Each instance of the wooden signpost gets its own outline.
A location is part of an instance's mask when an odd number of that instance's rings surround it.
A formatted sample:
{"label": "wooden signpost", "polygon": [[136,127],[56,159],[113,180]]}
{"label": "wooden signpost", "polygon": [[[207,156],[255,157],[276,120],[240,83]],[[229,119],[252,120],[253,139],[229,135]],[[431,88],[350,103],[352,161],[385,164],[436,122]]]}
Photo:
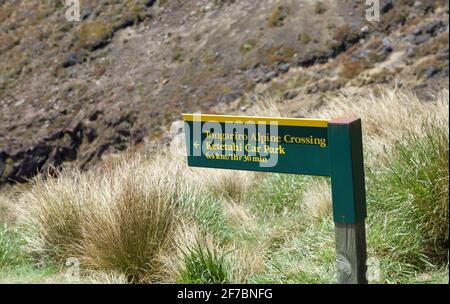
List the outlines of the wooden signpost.
{"label": "wooden signpost", "polygon": [[365,228],[366,209],[361,120],[356,118],[341,118],[330,120],[259,117],[188,114],[184,114],[188,166],[216,168],[324,176],[331,177],[333,214],[336,232],[337,270],[337,283],[367,283],[366,274],[366,251]]}

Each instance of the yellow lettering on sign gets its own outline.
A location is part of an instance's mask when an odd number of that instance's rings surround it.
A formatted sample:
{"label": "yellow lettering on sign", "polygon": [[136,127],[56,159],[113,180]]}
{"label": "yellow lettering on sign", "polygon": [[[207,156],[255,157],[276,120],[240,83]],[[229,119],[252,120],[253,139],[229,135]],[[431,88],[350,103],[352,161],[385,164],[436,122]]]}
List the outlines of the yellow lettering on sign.
{"label": "yellow lettering on sign", "polygon": [[300,137],[292,136],[288,134],[286,134],[283,139],[284,139],[284,142],[291,144],[299,144],[314,145],[318,145],[323,148],[327,146],[327,143],[325,138],[318,138],[313,136],[305,137]]}

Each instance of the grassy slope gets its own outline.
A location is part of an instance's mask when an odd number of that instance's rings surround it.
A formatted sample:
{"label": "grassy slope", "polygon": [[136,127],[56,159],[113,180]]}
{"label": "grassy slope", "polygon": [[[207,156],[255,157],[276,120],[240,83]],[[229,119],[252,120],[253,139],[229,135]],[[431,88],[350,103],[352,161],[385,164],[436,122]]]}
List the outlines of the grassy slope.
{"label": "grassy slope", "polygon": [[[124,272],[128,280],[147,282],[192,282],[219,283],[223,282],[332,283],[335,275],[334,226],[330,213],[330,197],[328,179],[297,176],[186,168],[183,158],[167,155],[115,160],[99,172],[63,174],[59,179],[36,180],[30,190],[26,190],[18,199],[20,228],[3,228],[1,235],[0,282],[65,282],[63,266],[66,258],[77,256],[88,271],[82,280],[116,282],[107,276],[98,278],[94,271]],[[429,103],[422,103],[407,93],[393,92],[361,98],[341,97],[339,101],[333,99],[320,110],[323,115],[335,116],[341,112],[352,112],[363,117],[364,127],[368,197],[368,238],[369,270],[371,282],[392,283],[448,283],[448,110],[448,90]],[[145,236],[148,240],[156,240],[157,246],[135,246]],[[44,261],[51,265],[38,268],[32,265]],[[155,220],[165,213],[168,223]],[[27,253],[23,253],[24,238],[26,242]],[[159,235],[156,239],[147,235]]]}

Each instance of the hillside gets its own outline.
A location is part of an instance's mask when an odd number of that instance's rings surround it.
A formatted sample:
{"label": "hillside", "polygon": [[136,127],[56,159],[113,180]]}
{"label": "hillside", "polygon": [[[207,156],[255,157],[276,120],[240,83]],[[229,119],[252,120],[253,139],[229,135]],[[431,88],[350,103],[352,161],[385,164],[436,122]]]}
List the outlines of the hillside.
{"label": "hillside", "polygon": [[381,22],[366,22],[364,1],[223,1],[138,1],[81,1],[82,22],[74,23],[67,22],[62,1],[0,1],[0,183],[21,181],[53,166],[75,166],[84,169],[96,164],[105,155],[127,150],[131,145],[146,149],[168,142],[167,132],[172,122],[180,119],[180,113],[193,111],[214,112],[244,112],[266,94],[281,96],[280,107],[285,115],[301,118],[308,110],[320,107],[326,94],[364,94],[367,89],[380,85],[410,88],[426,100],[432,91],[448,87],[448,1],[381,1]]}
{"label": "hillside", "polygon": [[[381,21],[367,22],[365,1],[267,0],[188,0],[81,0],[81,21],[67,22],[65,0],[0,0],[0,283],[175,283],[198,284],[244,283],[335,283],[337,266],[351,272],[342,259],[333,212],[330,177],[190,167],[183,152],[186,148],[180,113],[193,112],[283,117],[332,118],[343,116],[361,117],[367,214],[364,224],[367,252],[367,279],[369,283],[448,283],[449,231],[449,34],[448,1],[381,0]],[[306,163],[302,149],[295,154]],[[339,162],[321,158],[323,164]]]}
{"label": "hillside", "polygon": [[[157,152],[122,153],[119,157],[106,158],[99,167],[87,171],[65,170],[55,176],[39,177],[28,183],[5,187],[0,193],[0,283],[204,283],[319,283],[328,284],[336,282],[335,224],[333,219],[329,178],[188,167],[185,158],[174,149],[162,149]],[[361,96],[345,96],[327,97],[322,108],[309,110],[305,115],[327,117],[345,114],[362,117],[368,213],[366,221],[368,279],[370,283],[448,283],[448,192],[449,171],[448,122],[449,92],[444,90],[424,102],[413,93],[398,89],[379,89]],[[261,115],[279,115],[275,98],[263,97],[258,102],[264,105],[247,110]],[[178,146],[175,139],[172,147]]]}

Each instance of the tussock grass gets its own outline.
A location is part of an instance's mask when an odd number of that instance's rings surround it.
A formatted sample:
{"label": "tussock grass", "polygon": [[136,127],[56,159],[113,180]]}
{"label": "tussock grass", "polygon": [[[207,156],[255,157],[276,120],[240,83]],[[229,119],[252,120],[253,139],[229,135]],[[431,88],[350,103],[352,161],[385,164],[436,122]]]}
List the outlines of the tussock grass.
{"label": "tussock grass", "polygon": [[232,170],[212,169],[193,169],[191,172],[191,178],[201,183],[204,187],[209,189],[215,196],[222,196],[236,202],[244,201],[249,189],[249,185],[251,185],[257,174],[253,172],[239,172],[239,174]]}
{"label": "tussock grass", "polygon": [[[184,221],[194,221],[203,231],[220,240],[225,240],[230,238],[221,202],[217,198],[217,191],[207,187],[208,191],[201,190],[188,176],[200,179],[205,178],[189,170],[186,165],[177,158],[166,155],[162,155],[149,159],[138,156],[107,160],[103,167],[93,172],[81,173],[77,171],[59,174],[56,178],[37,178],[33,181],[31,190],[20,197],[19,223],[24,227],[28,250],[37,257],[52,260],[63,266],[66,258],[77,257],[88,274],[89,270],[108,271],[125,275],[129,282],[151,282],[162,272],[161,251],[170,256],[172,252],[165,249],[173,247]],[[194,263],[197,257],[203,262],[215,258],[216,251],[198,251],[198,246],[185,249],[184,264]],[[226,193],[234,193],[233,188]]]}
{"label": "tussock grass", "polygon": [[[383,91],[379,94],[371,93],[364,96],[348,96],[330,97],[324,107],[312,113],[311,117],[322,117],[326,118],[352,115],[361,117],[363,122],[364,146],[366,156],[369,218],[367,219],[369,256],[381,262],[381,282],[410,282],[414,277],[429,276],[422,273],[442,272],[448,264],[448,90],[435,95],[435,101],[423,102],[408,91]],[[324,181],[317,180],[309,184],[298,177],[284,175],[280,177],[269,175],[255,192],[262,194],[257,198],[261,203],[262,214],[274,214],[272,210],[278,210],[278,215],[295,214],[303,224],[294,229],[292,243],[285,237],[281,238],[283,244],[271,248],[273,253],[265,273],[256,277],[256,282],[330,282],[334,280],[334,257],[333,222],[328,209],[329,191]],[[275,219],[265,224],[278,226],[277,231],[282,228]],[[318,218],[315,224],[306,214]],[[279,212],[284,208],[290,208],[288,212]],[[266,181],[270,190],[264,191]]]}
{"label": "tussock grass", "polygon": [[193,221],[202,229],[206,232],[223,241],[229,239],[231,235],[231,231],[228,229],[227,220],[223,212],[223,206],[221,201],[218,197],[207,190],[201,189],[201,184],[195,186],[191,185],[192,180],[189,180],[188,184],[188,189],[182,193],[177,203],[181,211],[181,218],[187,221]]}
{"label": "tussock grass", "polygon": [[154,272],[156,267],[154,260],[159,251],[171,238],[171,234],[178,222],[177,200],[182,196],[182,186],[178,185],[176,176],[177,168],[163,159],[145,160],[138,158],[119,160],[120,164],[114,164],[100,172],[82,174],[78,172],[60,175],[56,178],[44,180],[36,179],[31,190],[21,198],[22,206],[20,220],[27,231],[26,236],[31,252],[48,257],[61,263],[69,257],[79,258],[83,265],[90,269],[107,269],[125,273],[130,281],[139,281]]}
{"label": "tussock grass", "polygon": [[82,195],[89,192],[87,188],[89,185],[87,177],[77,173],[69,175],[61,175],[60,178],[49,178],[45,180],[41,177],[37,177],[33,182],[32,189],[24,194],[20,199],[19,208],[19,221],[23,226],[25,231],[24,235],[29,250],[32,254],[60,262],[66,258],[74,255],[74,245],[78,243],[81,239],[82,232],[80,224],[82,220],[83,203],[83,199]]}
{"label": "tussock grass", "polygon": [[279,99],[277,96],[265,95],[258,98],[256,99],[256,103],[252,105],[252,106],[248,111],[248,115],[260,116],[267,117],[278,117],[282,116],[282,112],[279,105],[278,104]]}
{"label": "tussock grass", "polygon": [[328,118],[333,118],[341,116],[353,116],[362,118],[364,146],[365,151],[371,155],[367,160],[376,162],[385,161],[384,157],[391,148],[398,143],[407,135],[416,135],[420,137],[425,133],[428,126],[433,125],[437,128],[442,129],[447,129],[449,124],[448,110],[449,108],[449,93],[447,89],[435,94],[433,100],[429,102],[423,102],[415,95],[408,91],[396,89],[391,90],[381,89],[378,92],[370,91],[362,95],[355,94],[347,96],[343,95],[327,97],[325,106],[311,112],[311,117]]}
{"label": "tussock grass", "polygon": [[179,282],[182,283],[209,284],[221,284],[230,282],[230,270],[224,255],[219,251],[215,250],[203,245],[202,243],[197,243],[193,246],[188,248],[186,252],[183,252],[183,267],[181,270]]}
{"label": "tussock grass", "polygon": [[[331,213],[329,181],[323,178],[192,168],[187,167],[184,158],[170,152],[146,157],[137,155],[108,160],[102,167],[94,171],[82,173],[76,171],[60,173],[57,177],[36,178],[19,198],[19,235],[26,241],[27,249],[37,261],[48,259],[62,265],[67,258],[75,257],[80,260],[84,271],[93,280],[112,282],[229,283],[245,282],[308,283],[329,283],[335,281],[335,258],[334,225]],[[367,232],[369,257],[379,261],[382,276],[378,282],[443,282],[448,265],[448,90],[435,95],[435,100],[423,102],[408,91],[381,91],[377,93],[329,97],[322,108],[310,111],[308,116],[328,118],[353,115],[362,117],[365,149],[368,204]],[[271,96],[257,101],[248,111],[249,115],[278,116],[283,105]]]}
{"label": "tussock grass", "polygon": [[105,269],[111,269],[127,274],[130,281],[140,280],[143,276],[151,275],[155,270],[155,258],[159,250],[166,245],[170,238],[177,221],[177,213],[176,202],[179,194],[176,177],[152,166],[144,166],[140,160],[135,160],[118,170],[114,170],[100,180],[102,195],[95,193],[95,197],[87,202],[82,223],[83,236],[78,248],[83,264],[90,268]]}
{"label": "tussock grass", "polygon": [[179,226],[179,229],[174,236],[174,240],[168,248],[160,253],[159,260],[162,266],[158,278],[161,282],[170,283],[206,284],[215,283],[219,284],[226,283],[242,283],[249,282],[251,277],[255,274],[261,272],[264,268],[262,256],[262,249],[256,252],[250,248],[236,245],[234,242],[222,244],[219,243],[217,238],[212,235],[207,233],[199,226],[194,222],[186,222]]}
{"label": "tussock grass", "polygon": [[[449,203],[448,183],[449,147],[448,129],[439,129],[432,127],[420,138],[415,135],[410,136],[397,146],[394,151],[394,158],[385,165],[383,169],[372,172],[369,194],[370,233],[369,234],[371,246],[377,255],[383,257],[385,263],[384,267],[392,268],[385,273],[396,273],[400,276],[406,277],[410,272],[426,270],[434,265],[444,265],[448,263]],[[403,262],[403,267],[398,267],[398,261]],[[388,275],[388,279],[394,279]]]}
{"label": "tussock grass", "polygon": [[167,252],[163,252],[159,258],[164,267],[160,275],[162,281],[176,283],[209,284],[214,283],[221,284],[230,282],[232,274],[231,266],[226,257],[228,253],[214,241],[213,236],[203,234],[197,226],[193,223],[182,225],[175,236],[175,240]]}

